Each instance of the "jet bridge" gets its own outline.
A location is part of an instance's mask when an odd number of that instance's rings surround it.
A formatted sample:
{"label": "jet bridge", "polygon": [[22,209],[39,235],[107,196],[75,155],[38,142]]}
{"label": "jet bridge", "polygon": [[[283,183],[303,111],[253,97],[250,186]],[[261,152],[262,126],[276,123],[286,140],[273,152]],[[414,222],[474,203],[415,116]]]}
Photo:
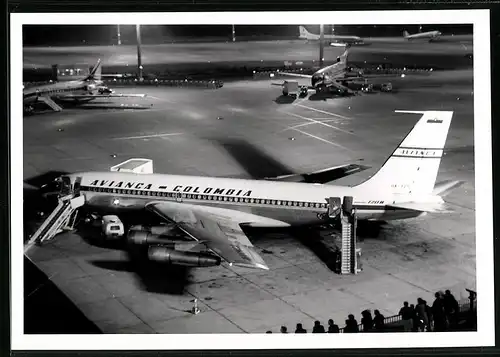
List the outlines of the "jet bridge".
{"label": "jet bridge", "polygon": [[330,219],[340,222],[341,228],[341,240],[340,247],[337,247],[339,255],[336,262],[336,269],[339,274],[356,274],[360,272],[360,263],[361,249],[357,247],[357,239],[356,232],[357,224],[356,211],[353,207],[353,197],[349,196],[345,196],[342,201],[340,197],[332,197],[328,198],[328,215]]}
{"label": "jet bridge", "polygon": [[35,244],[41,244],[52,239],[57,234],[64,230],[71,230],[74,225],[79,207],[83,206],[85,202],[85,197],[79,193],[79,179],[76,180],[74,185],[72,185],[70,179],[64,176],[59,179],[60,187],[60,191],[58,194],[58,205],[37,230],[30,238],[28,242],[25,246],[25,253]]}

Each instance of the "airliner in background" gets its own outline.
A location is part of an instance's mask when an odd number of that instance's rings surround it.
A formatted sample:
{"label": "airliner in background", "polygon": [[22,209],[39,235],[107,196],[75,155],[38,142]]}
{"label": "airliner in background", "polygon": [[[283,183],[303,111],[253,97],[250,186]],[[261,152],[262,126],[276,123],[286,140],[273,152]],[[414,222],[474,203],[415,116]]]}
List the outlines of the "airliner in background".
{"label": "airliner in background", "polygon": [[[122,172],[129,166],[147,159],[131,159],[117,166],[122,168],[106,172],[81,172],[62,176],[58,181],[58,188],[82,198],[86,210],[106,215],[129,211],[152,211],[164,222],[179,230],[198,247],[202,247],[218,260],[213,260],[200,252],[176,250],[175,244],[166,245],[150,244],[148,253],[151,259],[167,259],[172,263],[178,262],[190,255],[218,265],[222,259],[234,265],[264,269],[269,269],[244,232],[244,227],[288,227],[324,224],[330,221],[331,197],[353,196],[353,207],[359,220],[393,220],[417,217],[429,212],[448,212],[448,207],[442,197],[452,189],[460,185],[461,181],[448,181],[435,184],[453,114],[453,111],[395,111],[422,115],[420,119],[377,172],[363,183],[351,187],[334,185],[331,178],[321,179],[321,173],[314,181],[314,175],[290,175],[259,180],[157,174],[151,173]],[[360,171],[350,164],[329,169],[329,173],[338,178]],[[150,231],[144,231],[134,235],[141,242],[154,242],[154,234]]]}
{"label": "airliner in background", "polygon": [[436,30],[435,31],[419,32],[421,33],[410,34],[405,30],[403,33],[404,40],[405,39],[409,41],[414,40],[424,39],[428,39],[430,43],[431,42],[436,40],[440,38],[442,34],[441,32]]}
{"label": "airliner in background", "polygon": [[[301,78],[306,78],[310,80],[311,85],[307,87],[317,92],[324,92],[328,90],[334,89],[343,94],[354,94],[358,93],[347,86],[348,82],[378,78],[388,78],[395,75],[391,74],[377,75],[365,75],[362,70],[353,70],[348,65],[348,60],[350,45],[345,45],[346,48],[342,55],[337,58],[336,62],[332,64],[319,69],[311,75],[291,72],[279,72],[280,75]],[[271,83],[274,85],[278,85],[283,86],[285,83]],[[396,75],[401,77],[401,74]]]}
{"label": "airliner in background", "polygon": [[[357,36],[347,36],[328,34],[324,34],[324,40],[332,41],[332,44],[340,44],[359,45],[364,44],[363,39]],[[299,38],[304,39],[308,41],[316,41],[320,40],[320,35],[315,34],[311,33],[303,26],[299,26]]]}
{"label": "airliner in background", "polygon": [[101,61],[100,58],[87,77],[80,80],[67,81],[31,87],[23,89],[23,97],[24,113],[33,113],[36,103],[44,103],[54,111],[62,111],[62,108],[53,100],[62,101],[77,103],[84,103],[99,98],[130,97],[145,97],[145,94],[117,94],[111,89],[104,85],[101,79]]}

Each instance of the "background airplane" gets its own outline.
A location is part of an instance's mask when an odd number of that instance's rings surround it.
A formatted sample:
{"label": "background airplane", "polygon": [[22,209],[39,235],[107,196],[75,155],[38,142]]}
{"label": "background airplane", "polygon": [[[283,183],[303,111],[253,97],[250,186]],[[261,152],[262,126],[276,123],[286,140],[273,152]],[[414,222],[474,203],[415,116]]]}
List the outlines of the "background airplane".
{"label": "background airplane", "polygon": [[430,31],[413,34],[409,34],[406,30],[403,32],[403,36],[407,41],[422,39],[428,39],[430,43],[431,42],[435,40],[439,39],[442,34],[441,32],[436,30],[434,31]]}
{"label": "background airplane", "polygon": [[[344,36],[329,34],[324,34],[324,40],[331,41],[338,44],[348,44],[352,45],[359,44],[364,44],[363,39],[357,36]],[[311,33],[303,26],[299,26],[299,38],[304,39],[310,41],[315,41],[320,40],[320,35],[315,34]]]}
{"label": "background airplane", "polygon": [[[393,74],[387,75],[364,75],[361,69],[353,71],[348,65],[348,58],[350,45],[346,45],[346,49],[343,54],[338,57],[335,63],[322,68],[313,73],[312,75],[296,73],[280,72],[280,75],[310,79],[311,83],[310,89],[314,90],[318,93],[334,90],[341,94],[354,94],[358,93],[347,86],[348,82],[378,78],[386,78],[395,76]],[[284,83],[278,84],[273,82],[273,85],[284,85]]]}
{"label": "background airplane", "polygon": [[80,80],[68,81],[30,87],[23,89],[23,103],[25,113],[32,113],[37,103],[43,103],[55,111],[60,111],[63,109],[53,100],[62,101],[66,101],[76,103],[84,103],[99,98],[128,97],[145,97],[145,94],[117,94],[111,89],[105,86],[101,78],[101,62],[100,58],[88,76]]}

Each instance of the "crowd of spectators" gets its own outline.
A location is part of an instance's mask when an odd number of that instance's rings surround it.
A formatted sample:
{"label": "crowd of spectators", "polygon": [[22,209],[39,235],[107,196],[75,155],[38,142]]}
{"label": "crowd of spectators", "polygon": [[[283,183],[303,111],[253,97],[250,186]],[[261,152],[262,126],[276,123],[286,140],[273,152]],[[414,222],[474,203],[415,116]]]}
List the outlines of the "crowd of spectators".
{"label": "crowd of spectators", "polygon": [[[406,300],[398,314],[405,332],[426,332],[430,331],[441,332],[450,330],[455,328],[458,323],[458,314],[460,310],[459,304],[449,289],[444,292],[439,291],[435,293],[435,299],[431,307],[424,299],[418,298],[416,304],[409,304]],[[312,328],[312,333],[337,333],[341,332],[345,333],[370,332],[383,332],[386,328],[386,320],[379,310],[374,310],[373,317],[370,310],[365,310],[361,312],[361,319],[359,324],[353,314],[349,314],[345,322],[345,326],[341,330],[333,319],[329,319],[327,329],[322,325],[320,321],[316,320]],[[308,333],[307,329],[303,327],[302,323],[297,323],[294,333]],[[280,333],[288,333],[287,326],[281,326]],[[272,333],[272,331],[268,331],[265,333]]]}

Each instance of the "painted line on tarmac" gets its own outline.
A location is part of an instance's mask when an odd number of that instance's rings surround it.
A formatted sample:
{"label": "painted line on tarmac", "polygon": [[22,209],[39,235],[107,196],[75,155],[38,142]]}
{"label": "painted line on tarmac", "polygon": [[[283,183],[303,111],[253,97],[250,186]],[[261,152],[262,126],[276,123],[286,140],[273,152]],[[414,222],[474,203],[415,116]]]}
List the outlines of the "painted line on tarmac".
{"label": "painted line on tarmac", "polygon": [[286,112],[288,114],[299,118],[304,120],[308,120],[309,122],[322,125],[330,128],[336,130],[355,136],[357,136],[356,135],[348,131],[329,124],[325,123],[321,121],[318,121],[314,119],[302,116],[294,113]]}
{"label": "painted line on tarmac", "polygon": [[342,115],[325,111],[307,106],[298,103],[293,105],[297,106],[314,111],[332,116],[333,116],[347,120],[353,120],[353,119]]}
{"label": "painted line on tarmac", "polygon": [[153,138],[158,137],[164,137],[180,135],[184,134],[182,133],[163,133],[161,134],[154,134],[150,135],[136,136],[122,137],[112,138],[112,140],[118,140],[137,139]]}
{"label": "painted line on tarmac", "polygon": [[[308,123],[304,123],[292,126],[282,130],[282,132],[285,131],[293,129],[300,127],[316,124],[315,122],[306,122]],[[320,121],[323,123],[335,121],[338,119],[326,119],[328,120],[324,120]]]}
{"label": "painted line on tarmac", "polygon": [[332,145],[343,149],[349,151],[349,149],[341,145],[314,135],[303,131],[299,129],[293,128],[292,130],[299,132],[305,135],[309,136],[318,140]]}
{"label": "painted line on tarmac", "polygon": [[147,98],[151,98],[157,100],[165,102],[172,104],[174,104],[177,102],[163,98],[158,97],[150,95],[147,95]]}

